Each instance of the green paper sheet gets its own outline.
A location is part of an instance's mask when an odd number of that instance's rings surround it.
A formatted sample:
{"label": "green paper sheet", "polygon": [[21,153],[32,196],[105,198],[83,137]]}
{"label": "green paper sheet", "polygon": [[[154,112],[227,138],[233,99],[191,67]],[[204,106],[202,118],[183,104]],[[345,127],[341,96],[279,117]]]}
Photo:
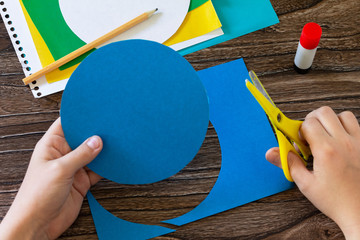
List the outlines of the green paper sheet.
{"label": "green paper sheet", "polygon": [[[75,34],[72,31],[66,23],[61,12],[59,4],[59,0],[22,0],[25,7],[35,25],[42,36],[55,60],[57,60],[79,48],[87,44],[83,41]],[[90,51],[59,68],[62,70],[72,66],[82,61],[85,57],[91,53]]]}
{"label": "green paper sheet", "polygon": [[205,3],[206,2],[210,0],[191,0],[190,6],[189,8],[189,12],[194,9],[195,9]]}

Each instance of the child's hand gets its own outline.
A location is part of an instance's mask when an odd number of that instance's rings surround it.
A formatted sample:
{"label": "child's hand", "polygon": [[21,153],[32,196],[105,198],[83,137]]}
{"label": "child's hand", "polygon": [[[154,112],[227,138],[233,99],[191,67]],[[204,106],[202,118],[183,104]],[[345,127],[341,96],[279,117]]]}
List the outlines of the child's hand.
{"label": "child's hand", "polygon": [[[323,107],[310,113],[306,118],[300,130],[301,135],[310,146],[314,158],[313,171],[308,171],[299,158],[294,154],[290,152],[288,157],[290,172],[293,179],[302,193],[320,210],[335,221],[343,231],[347,239],[360,239],[360,129],[359,124],[355,116],[350,112],[346,112],[336,115],[330,107]],[[278,148],[272,148],[266,154],[267,160],[280,167],[279,151]]]}
{"label": "child's hand", "polygon": [[79,213],[84,197],[91,186],[100,180],[100,176],[83,167],[92,161],[102,149],[102,142],[100,137],[94,136],[88,139],[74,151],[71,150],[64,137],[63,131],[61,126],[60,119],[57,119],[38,143],[35,148],[26,174],[24,180],[14,201],[9,211],[0,226],[0,233],[1,239],[54,239],[61,235],[75,220]]}

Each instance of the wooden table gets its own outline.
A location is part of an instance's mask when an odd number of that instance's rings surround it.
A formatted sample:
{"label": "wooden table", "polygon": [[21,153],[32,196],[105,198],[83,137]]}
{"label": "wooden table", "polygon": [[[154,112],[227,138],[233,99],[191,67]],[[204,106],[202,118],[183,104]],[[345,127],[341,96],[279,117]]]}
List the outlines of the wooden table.
{"label": "wooden table", "polygon": [[[338,113],[345,110],[353,111],[360,118],[360,1],[354,0],[271,0],[281,22],[275,25],[201,51],[186,56],[197,71],[203,69],[243,57],[249,69],[254,69],[261,77],[263,83],[277,105],[291,118],[302,119],[311,111],[323,105],[331,106]],[[22,84],[23,73],[3,23],[0,23],[0,30],[0,220],[4,217],[14,198],[23,178],[35,144],[58,116],[62,92],[40,99],[34,99],[28,87]],[[176,232],[156,239],[344,239],[338,225],[318,211],[296,188],[178,228]],[[209,127],[205,143],[197,156],[188,166],[175,176],[158,183],[141,186],[125,186],[103,180],[93,187],[92,191],[102,205],[114,214],[124,219],[136,222],[155,224],[162,220],[182,215],[198,205],[207,195],[216,181],[220,169],[221,161],[220,146],[214,129]],[[311,72],[305,75],[297,74],[293,69],[293,60],[303,25],[311,21],[319,23],[323,29],[323,35]],[[61,239],[96,239],[97,237],[87,201],[85,201],[79,217],[72,227],[62,235]]]}

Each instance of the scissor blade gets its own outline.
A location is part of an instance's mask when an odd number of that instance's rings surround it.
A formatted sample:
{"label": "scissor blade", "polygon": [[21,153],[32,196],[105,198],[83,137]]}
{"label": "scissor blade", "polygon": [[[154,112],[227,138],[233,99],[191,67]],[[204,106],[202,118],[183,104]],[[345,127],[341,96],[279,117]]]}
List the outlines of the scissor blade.
{"label": "scissor blade", "polygon": [[268,94],[260,81],[254,71],[250,71],[249,74],[250,77],[254,85],[261,94],[275,107],[276,107],[276,106]]}
{"label": "scissor blade", "polygon": [[276,121],[277,117],[278,114],[280,110],[269,101],[256,87],[253,83],[248,80],[245,81],[246,86],[251,93],[261,106],[265,112],[269,117],[271,121]]}

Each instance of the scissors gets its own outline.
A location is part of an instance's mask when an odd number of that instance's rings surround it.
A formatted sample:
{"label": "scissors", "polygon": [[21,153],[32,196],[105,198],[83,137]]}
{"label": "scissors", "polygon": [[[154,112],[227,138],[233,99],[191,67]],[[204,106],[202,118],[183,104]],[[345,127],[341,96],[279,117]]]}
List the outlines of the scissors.
{"label": "scissors", "polygon": [[[249,72],[252,83],[246,79],[246,86],[248,89],[259,103],[267,115],[272,125],[276,135],[278,141],[281,163],[284,174],[287,180],[293,182],[289,169],[288,164],[287,157],[289,152],[291,151],[298,155],[302,159],[305,166],[307,165],[307,161],[311,153],[310,148],[301,141],[299,137],[299,130],[303,121],[293,120],[288,118],[283,114],[279,108],[277,108],[260,81],[253,70]],[[297,151],[294,144],[297,146],[301,154]]]}

